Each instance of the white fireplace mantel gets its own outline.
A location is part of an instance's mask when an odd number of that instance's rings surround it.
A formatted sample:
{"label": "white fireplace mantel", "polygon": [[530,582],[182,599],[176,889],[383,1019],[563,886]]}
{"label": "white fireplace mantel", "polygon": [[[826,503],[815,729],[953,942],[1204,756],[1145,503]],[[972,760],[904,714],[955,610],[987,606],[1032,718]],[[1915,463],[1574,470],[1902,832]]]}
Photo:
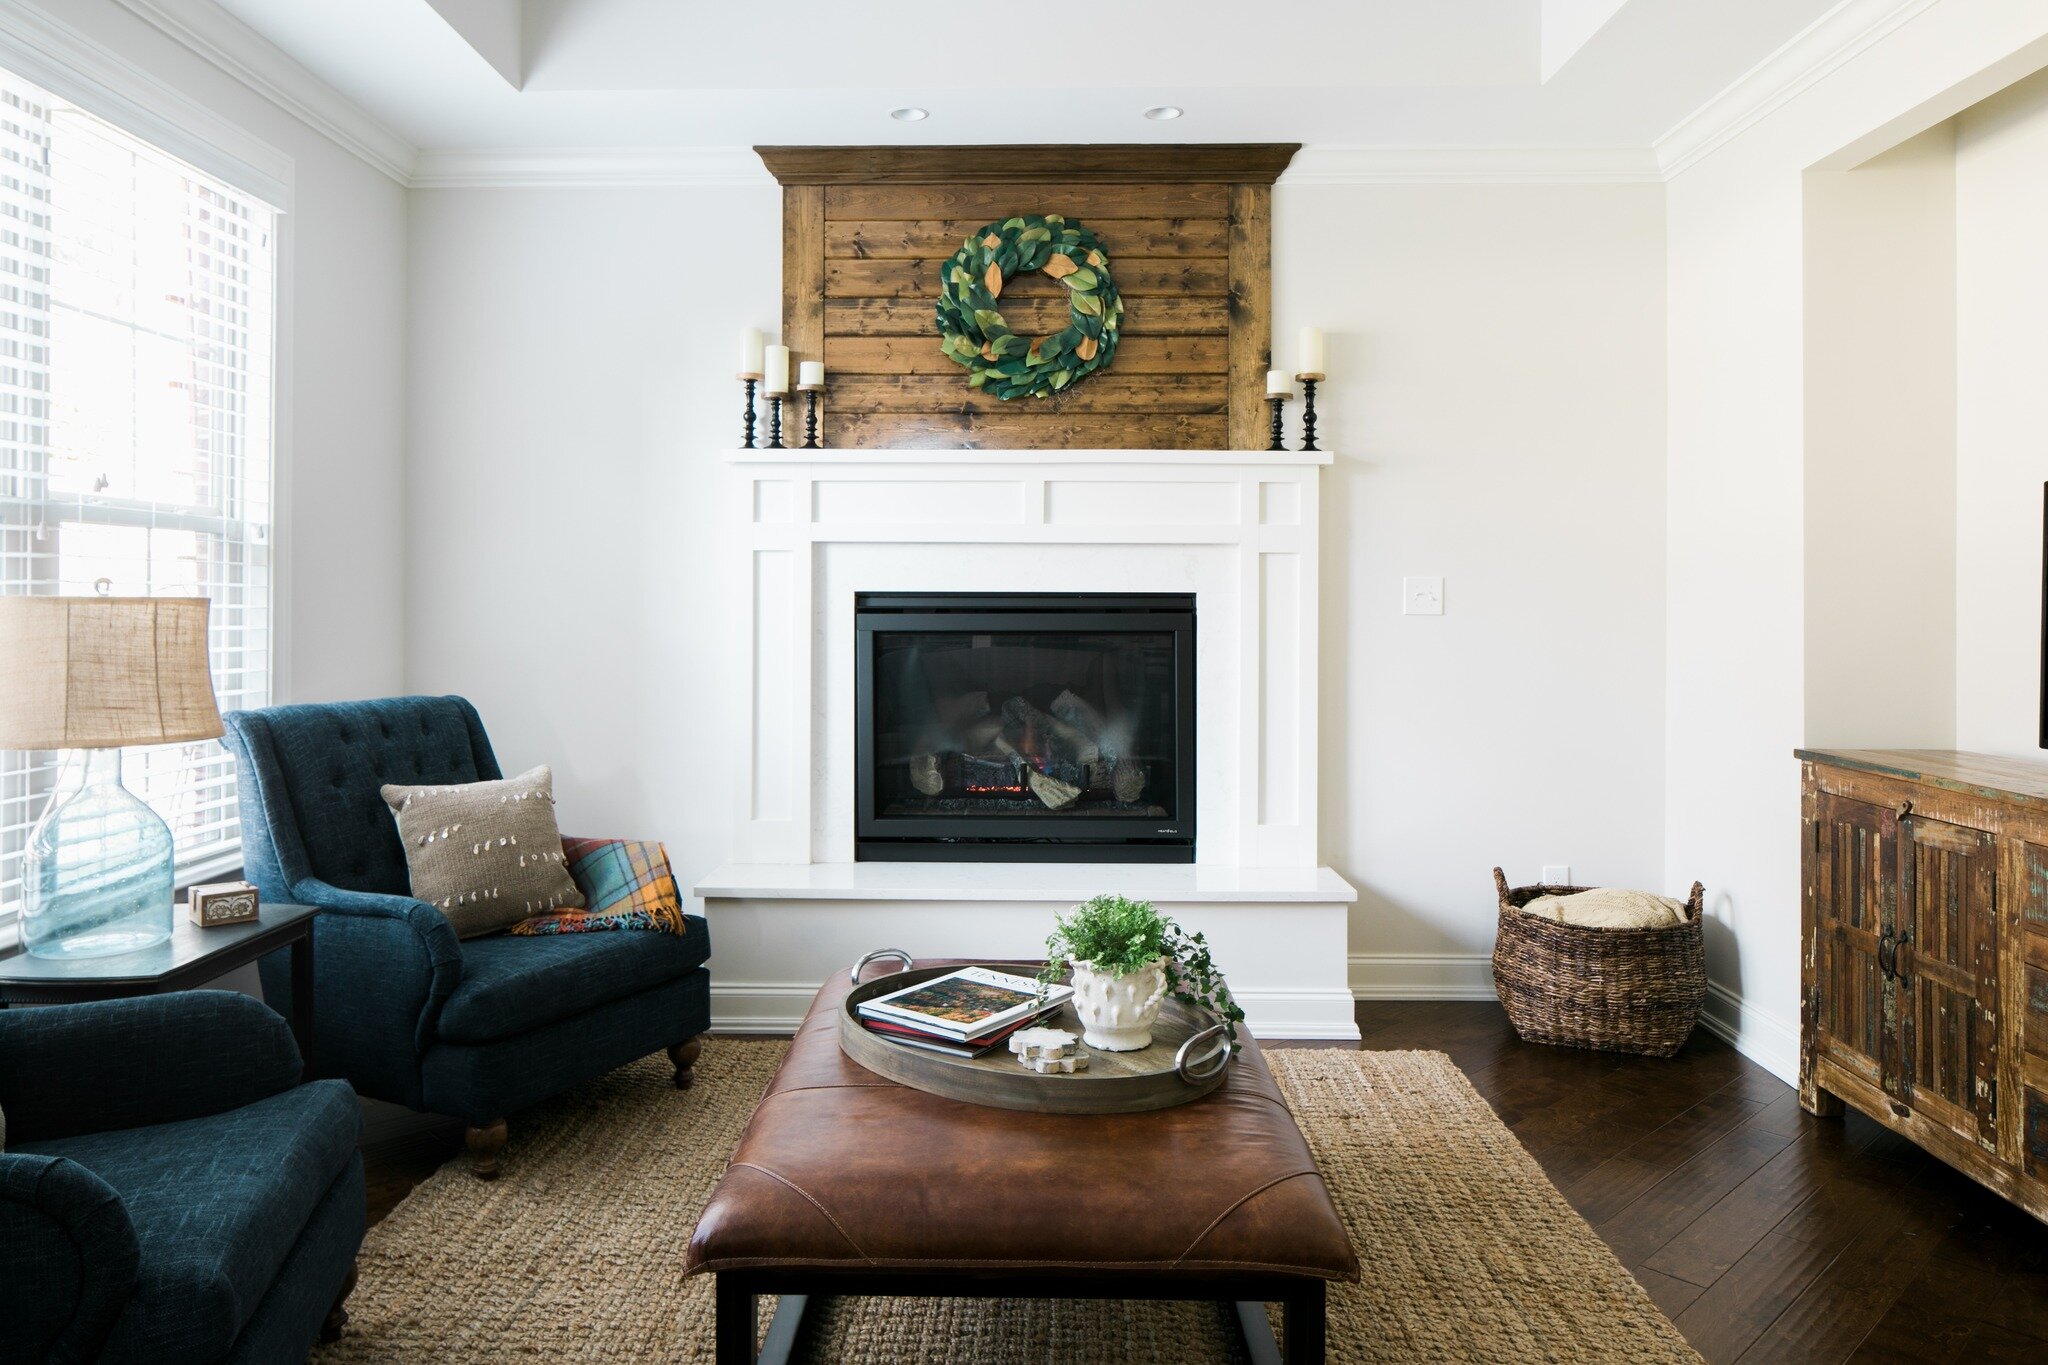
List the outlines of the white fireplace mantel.
{"label": "white fireplace mantel", "polygon": [[[698,885],[715,925],[714,1022],[721,1028],[787,1028],[803,993],[871,947],[901,947],[920,954],[1018,955],[1044,939],[1048,904],[1078,888],[1131,889],[1209,936],[1257,1032],[1285,1036],[1356,1037],[1347,982],[1346,911],[1356,892],[1316,860],[1319,480],[1328,452],[1097,450],[832,450],[727,450],[731,626],[749,715],[733,717],[738,823],[733,859]],[[1196,859],[1194,869],[968,863],[922,865],[854,864],[854,602],[858,592],[1191,592],[1196,600]]]}

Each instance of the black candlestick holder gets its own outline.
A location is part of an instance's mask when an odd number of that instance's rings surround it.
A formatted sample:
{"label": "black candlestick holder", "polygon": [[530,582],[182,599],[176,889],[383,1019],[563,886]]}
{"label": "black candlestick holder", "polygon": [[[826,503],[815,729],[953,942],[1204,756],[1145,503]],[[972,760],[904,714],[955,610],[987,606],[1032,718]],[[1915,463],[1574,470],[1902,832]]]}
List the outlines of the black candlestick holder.
{"label": "black candlestick holder", "polygon": [[769,410],[769,425],[767,449],[785,449],[782,437],[782,408],[786,397],[781,394],[769,394],[768,398]]}
{"label": "black candlestick holder", "polygon": [[735,376],[744,383],[745,400],[744,417],[744,437],[743,448],[751,449],[755,447],[756,410],[755,403],[756,385],[763,376],[757,372],[740,372]]}
{"label": "black candlestick holder", "polygon": [[1315,394],[1317,383],[1326,377],[1322,372],[1303,372],[1295,376],[1303,385],[1304,404],[1302,424],[1303,438],[1301,449],[1305,451],[1317,451],[1315,432],[1316,425]]}
{"label": "black candlestick holder", "polygon": [[1285,451],[1283,410],[1289,395],[1279,394],[1268,394],[1268,400],[1271,411],[1271,439],[1267,450],[1272,451]]}
{"label": "black candlestick holder", "polygon": [[818,390],[816,386],[799,386],[804,396],[806,407],[804,448],[811,449],[820,448],[821,443],[818,439]]}

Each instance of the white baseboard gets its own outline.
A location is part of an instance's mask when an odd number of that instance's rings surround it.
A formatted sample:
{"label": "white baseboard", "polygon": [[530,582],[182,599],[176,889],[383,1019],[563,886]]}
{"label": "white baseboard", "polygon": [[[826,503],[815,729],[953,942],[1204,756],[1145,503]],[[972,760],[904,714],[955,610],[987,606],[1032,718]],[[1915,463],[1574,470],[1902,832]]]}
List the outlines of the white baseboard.
{"label": "white baseboard", "polygon": [[1710,981],[1700,1024],[1788,1084],[1798,1084],[1799,1030],[1779,1017],[1746,1004],[1740,995]]}
{"label": "white baseboard", "polygon": [[1387,954],[1352,954],[1349,959],[1349,979],[1354,998],[1364,1000],[1491,1000],[1496,998],[1492,982],[1490,954]]}
{"label": "white baseboard", "polygon": [[[1360,1037],[1352,1010],[1353,998],[1348,992],[1307,989],[1236,992],[1237,999],[1255,1036],[1264,1039],[1357,1041]],[[819,984],[712,981],[712,1028],[715,1032],[768,1035],[793,1033],[803,1020]]]}

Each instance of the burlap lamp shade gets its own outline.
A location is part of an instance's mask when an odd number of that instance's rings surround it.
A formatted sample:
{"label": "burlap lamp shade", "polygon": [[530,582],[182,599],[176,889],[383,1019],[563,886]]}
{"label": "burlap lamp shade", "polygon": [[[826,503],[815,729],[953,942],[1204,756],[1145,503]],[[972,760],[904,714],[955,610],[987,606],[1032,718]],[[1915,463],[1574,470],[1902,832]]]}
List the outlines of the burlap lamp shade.
{"label": "burlap lamp shade", "polygon": [[208,650],[209,601],[204,598],[148,598],[0,596],[0,750],[46,750],[146,746],[218,738],[223,732],[211,679]]}

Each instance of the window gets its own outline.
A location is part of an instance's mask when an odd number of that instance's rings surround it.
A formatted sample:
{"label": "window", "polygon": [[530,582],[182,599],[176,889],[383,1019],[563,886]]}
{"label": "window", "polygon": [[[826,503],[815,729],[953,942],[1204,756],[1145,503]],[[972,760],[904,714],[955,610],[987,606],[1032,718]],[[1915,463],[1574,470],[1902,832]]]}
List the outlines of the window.
{"label": "window", "polygon": [[[0,593],[154,595],[206,595],[213,602],[211,647],[216,693],[223,710],[267,704],[270,695],[272,386],[275,210],[6,71],[0,71]],[[234,763],[216,741],[129,751],[126,783],[164,816],[174,831],[181,879],[231,868],[240,858]],[[58,754],[0,752],[0,916],[10,916],[21,900],[27,836],[58,779]]]}

